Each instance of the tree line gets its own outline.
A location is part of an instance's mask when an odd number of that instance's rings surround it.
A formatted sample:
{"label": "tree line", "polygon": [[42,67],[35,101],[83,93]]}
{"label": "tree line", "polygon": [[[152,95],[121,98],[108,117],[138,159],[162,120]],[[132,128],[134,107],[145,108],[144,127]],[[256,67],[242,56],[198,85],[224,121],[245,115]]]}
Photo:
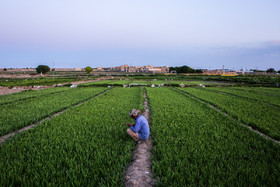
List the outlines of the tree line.
{"label": "tree line", "polygon": [[200,69],[194,69],[190,67],[185,65],[186,66],[176,67],[170,67],[169,70],[171,72],[176,71],[176,73],[202,73],[204,72]]}

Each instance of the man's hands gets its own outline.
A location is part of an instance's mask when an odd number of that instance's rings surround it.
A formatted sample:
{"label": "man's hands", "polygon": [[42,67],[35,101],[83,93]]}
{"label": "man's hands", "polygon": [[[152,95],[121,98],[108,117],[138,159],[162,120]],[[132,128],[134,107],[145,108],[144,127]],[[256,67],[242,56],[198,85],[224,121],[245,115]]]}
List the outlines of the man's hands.
{"label": "man's hands", "polygon": [[134,124],[127,123],[127,126],[130,127],[136,125]]}

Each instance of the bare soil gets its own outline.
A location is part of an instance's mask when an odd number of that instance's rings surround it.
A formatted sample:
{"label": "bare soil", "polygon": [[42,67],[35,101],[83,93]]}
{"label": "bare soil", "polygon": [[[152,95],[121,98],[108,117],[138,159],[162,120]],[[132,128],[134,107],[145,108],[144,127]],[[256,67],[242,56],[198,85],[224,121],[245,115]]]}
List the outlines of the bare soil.
{"label": "bare soil", "polygon": [[[151,158],[152,140],[151,135],[148,139],[136,145],[136,148],[133,153],[133,161],[126,171],[125,186],[128,187],[140,187],[155,186],[156,182],[156,180],[152,178],[152,171],[151,167],[152,165]],[[142,115],[150,122],[150,116],[147,97],[146,96],[146,92],[144,92],[145,102],[144,100],[144,105],[145,111]]]}

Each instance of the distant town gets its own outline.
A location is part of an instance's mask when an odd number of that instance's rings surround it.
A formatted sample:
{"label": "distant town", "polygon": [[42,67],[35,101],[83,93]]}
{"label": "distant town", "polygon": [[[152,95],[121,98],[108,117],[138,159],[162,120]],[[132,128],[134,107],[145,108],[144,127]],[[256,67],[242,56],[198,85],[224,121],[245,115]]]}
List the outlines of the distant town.
{"label": "distant town", "polygon": [[[93,68],[92,72],[113,72],[134,73],[145,73],[160,74],[177,73],[174,67],[166,66],[155,66],[151,65],[143,66],[130,66],[126,64],[124,65],[113,67],[101,67]],[[271,68],[267,70],[248,70],[244,69],[238,70],[240,71],[227,69],[221,68],[223,69],[216,69],[212,70],[204,69],[199,69],[199,71],[196,70],[191,73],[196,73],[195,71],[197,71],[197,73],[210,75],[223,75],[221,74],[230,75],[251,74],[263,74],[280,73],[279,71],[277,72],[272,68]],[[37,68],[0,68],[1,72],[5,71],[12,72],[24,72],[28,71],[35,72]],[[51,68],[51,71],[85,71],[85,68]],[[180,66],[183,67],[187,67],[191,69],[193,69],[187,66]]]}

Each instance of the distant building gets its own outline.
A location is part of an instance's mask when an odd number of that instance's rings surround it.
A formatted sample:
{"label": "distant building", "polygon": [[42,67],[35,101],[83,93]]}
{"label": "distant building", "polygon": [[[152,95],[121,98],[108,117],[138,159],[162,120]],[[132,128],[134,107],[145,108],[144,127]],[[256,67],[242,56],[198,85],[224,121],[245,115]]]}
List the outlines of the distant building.
{"label": "distant building", "polygon": [[142,70],[142,72],[151,73],[168,73],[169,71],[169,67],[165,66],[161,67],[155,67],[150,65],[148,66],[144,66]]}
{"label": "distant building", "polygon": [[120,72],[135,72],[152,73],[165,73],[169,71],[169,67],[165,66],[161,67],[156,67],[148,65],[149,66],[130,66],[126,64],[125,65],[114,67],[109,68],[109,71]]}
{"label": "distant building", "polygon": [[95,68],[97,69],[93,69],[93,71],[100,71],[98,72],[102,71],[105,71],[104,68],[100,67]]}

